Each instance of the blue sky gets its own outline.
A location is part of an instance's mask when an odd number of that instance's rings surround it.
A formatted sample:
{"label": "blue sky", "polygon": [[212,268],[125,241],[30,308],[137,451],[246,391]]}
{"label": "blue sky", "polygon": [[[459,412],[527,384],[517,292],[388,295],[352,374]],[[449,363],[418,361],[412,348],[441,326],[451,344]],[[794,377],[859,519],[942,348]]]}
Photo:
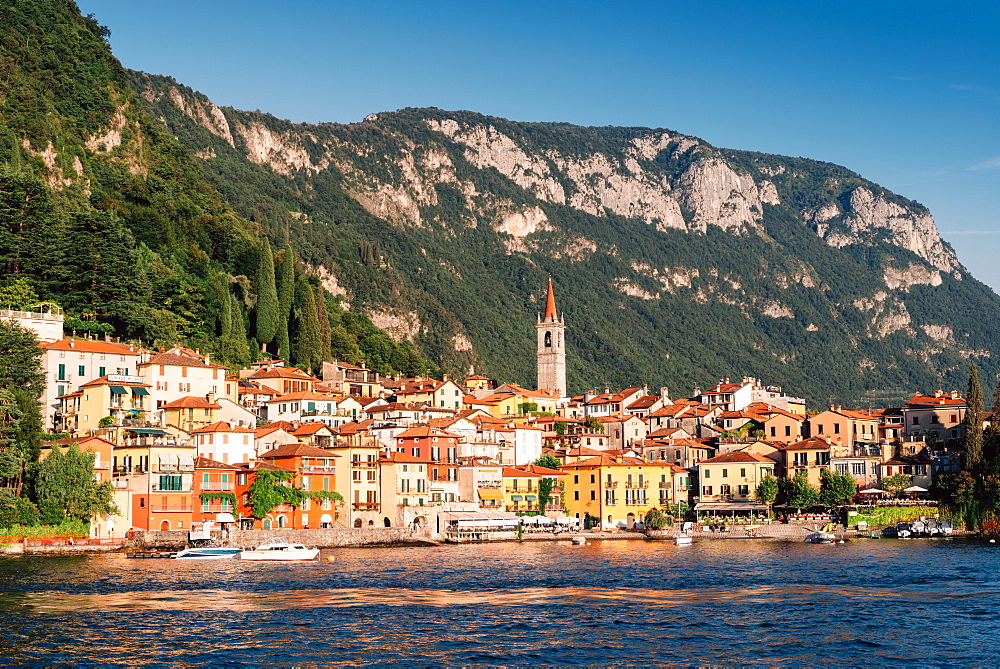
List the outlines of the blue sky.
{"label": "blue sky", "polygon": [[929,206],[942,233],[975,276],[1000,291],[1000,21],[1000,4],[994,0],[947,3],[914,1],[766,2],[719,0],[632,3],[539,1],[466,2],[192,0],[78,0],[80,7],[110,28],[113,51],[126,67],[172,76],[224,105],[265,111],[295,121],[354,122],[370,113],[414,106],[472,110],[517,120],[662,127],[697,136],[718,146],[813,158],[841,164],[886,187]]}

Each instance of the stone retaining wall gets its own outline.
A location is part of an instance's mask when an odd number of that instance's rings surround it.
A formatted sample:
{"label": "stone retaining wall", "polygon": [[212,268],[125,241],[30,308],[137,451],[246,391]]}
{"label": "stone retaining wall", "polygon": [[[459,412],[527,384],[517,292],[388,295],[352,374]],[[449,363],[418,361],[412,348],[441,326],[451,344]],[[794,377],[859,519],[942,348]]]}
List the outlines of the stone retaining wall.
{"label": "stone retaining wall", "polygon": [[[434,543],[429,533],[423,532],[415,532],[409,528],[341,528],[297,530],[287,529],[249,530],[230,529],[228,538],[223,537],[223,543],[243,547],[255,547],[274,537],[281,537],[290,543],[300,543],[310,547],[329,548],[355,546],[367,546]],[[165,548],[178,549],[188,545],[188,531],[134,531],[128,544],[128,548]]]}

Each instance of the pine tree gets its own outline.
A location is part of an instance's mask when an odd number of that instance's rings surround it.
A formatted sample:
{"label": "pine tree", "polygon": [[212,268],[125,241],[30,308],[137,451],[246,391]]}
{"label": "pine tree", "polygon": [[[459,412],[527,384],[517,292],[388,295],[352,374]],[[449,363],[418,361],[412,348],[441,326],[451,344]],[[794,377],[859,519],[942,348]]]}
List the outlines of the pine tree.
{"label": "pine tree", "polygon": [[262,249],[254,286],[257,293],[257,301],[255,309],[255,337],[262,345],[262,349],[274,340],[278,332],[279,315],[279,303],[276,289],[273,259],[270,244],[266,240]]}
{"label": "pine tree", "polygon": [[982,393],[976,365],[972,363],[969,379],[966,401],[967,407],[964,422],[964,441],[963,464],[964,469],[970,472],[975,472],[981,466],[983,450],[983,427],[982,423],[983,401]]}
{"label": "pine tree", "polygon": [[315,301],[311,290],[305,290],[304,295],[304,300],[302,308],[302,313],[296,338],[295,354],[297,364],[308,370],[315,370],[318,366],[321,346],[320,341],[320,328]]}

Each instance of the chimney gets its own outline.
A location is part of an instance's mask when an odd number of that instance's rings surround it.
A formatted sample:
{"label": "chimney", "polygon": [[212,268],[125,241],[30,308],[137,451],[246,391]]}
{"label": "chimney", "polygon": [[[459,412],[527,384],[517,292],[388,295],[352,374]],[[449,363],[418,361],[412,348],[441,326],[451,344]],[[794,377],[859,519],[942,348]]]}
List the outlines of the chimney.
{"label": "chimney", "polygon": [[669,388],[667,387],[660,387],[660,395],[663,400],[667,400],[668,398]]}
{"label": "chimney", "polygon": [[69,347],[71,348],[75,348],[75,341],[71,339],[70,339],[69,343]]}
{"label": "chimney", "polygon": [[210,364],[210,355],[206,355],[205,358],[205,363],[206,365]]}
{"label": "chimney", "polygon": [[214,402],[215,397],[215,393],[214,392],[210,392],[206,394],[206,399],[209,403]]}
{"label": "chimney", "polygon": [[836,405],[830,404],[829,403],[828,408],[831,412],[832,411],[834,410],[835,406]]}
{"label": "chimney", "polygon": [[838,405],[837,404],[836,409],[838,412],[842,411],[842,405]]}
{"label": "chimney", "polygon": [[442,376],[442,380],[445,382],[449,381],[448,380],[448,376],[447,374],[443,374]]}
{"label": "chimney", "polygon": [[943,392],[939,389],[935,391],[934,397],[941,397],[943,393],[941,393]]}
{"label": "chimney", "polygon": [[605,394],[609,394],[610,392],[610,387],[606,385],[604,388],[604,392]]}

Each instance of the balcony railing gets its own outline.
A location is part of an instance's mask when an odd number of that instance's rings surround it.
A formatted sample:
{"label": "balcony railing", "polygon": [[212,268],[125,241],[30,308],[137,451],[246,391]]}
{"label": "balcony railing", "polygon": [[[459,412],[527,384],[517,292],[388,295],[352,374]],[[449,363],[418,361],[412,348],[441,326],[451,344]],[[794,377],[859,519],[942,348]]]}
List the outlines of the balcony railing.
{"label": "balcony railing", "polygon": [[376,502],[354,502],[352,505],[352,509],[355,511],[366,511],[370,510],[377,511],[380,509],[380,503]]}
{"label": "balcony railing", "polygon": [[505,492],[512,493],[534,493],[537,491],[531,487],[507,487]]}
{"label": "balcony railing", "polygon": [[302,473],[335,473],[335,466],[329,466],[303,465],[300,469]]}
{"label": "balcony railing", "polygon": [[183,505],[175,505],[151,504],[149,508],[152,513],[191,513],[193,509],[189,506]]}
{"label": "balcony railing", "polygon": [[647,506],[647,502],[646,498],[635,498],[633,499],[626,499],[624,503],[628,506]]}
{"label": "balcony railing", "polygon": [[233,509],[231,505],[223,504],[202,504],[199,508],[202,513],[225,513],[223,512],[233,513]]}
{"label": "balcony railing", "polygon": [[617,482],[606,482],[605,484],[605,488],[608,489],[613,489],[617,488]]}
{"label": "balcony railing", "polygon": [[660,482],[659,485],[659,489],[670,489],[671,487],[671,483],[667,482]]}
{"label": "balcony railing", "polygon": [[377,462],[369,461],[351,460],[351,468],[377,468]]}
{"label": "balcony railing", "polygon": [[630,483],[625,486],[626,489],[648,489],[648,483]]}
{"label": "balcony railing", "polygon": [[199,488],[203,491],[230,491],[234,489],[234,482],[207,482],[209,483],[202,482]]}

